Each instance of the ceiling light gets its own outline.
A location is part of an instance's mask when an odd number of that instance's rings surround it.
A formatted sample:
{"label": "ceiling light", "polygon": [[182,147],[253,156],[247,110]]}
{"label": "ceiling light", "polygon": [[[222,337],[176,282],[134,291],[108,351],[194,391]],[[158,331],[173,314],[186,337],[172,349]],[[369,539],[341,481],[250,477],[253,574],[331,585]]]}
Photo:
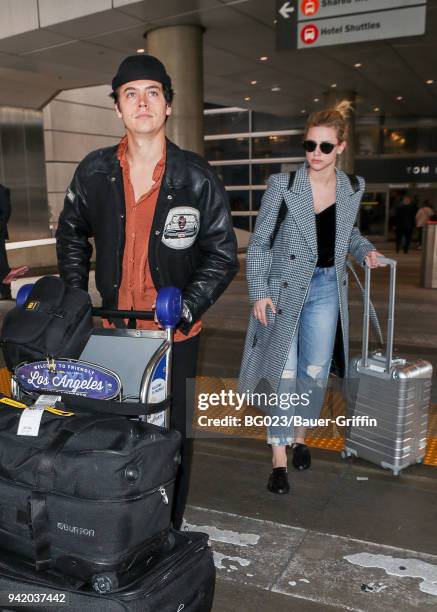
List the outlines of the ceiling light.
{"label": "ceiling light", "polygon": [[397,96],[396,99],[397,101],[401,101],[403,100],[403,96]]}
{"label": "ceiling light", "polygon": [[362,67],[362,63],[355,63],[354,66],[356,68],[360,68]]}
{"label": "ceiling light", "polygon": [[380,110],[380,108],[379,107],[375,107],[373,110],[375,111],[373,112],[379,112]]}
{"label": "ceiling light", "polygon": [[275,86],[271,88],[272,93],[273,92],[276,92],[281,91],[281,87],[277,86]]}
{"label": "ceiling light", "polygon": [[143,48],[139,48],[138,50],[137,48],[137,53],[144,53],[145,51],[145,49]]}
{"label": "ceiling light", "polygon": [[244,100],[246,101],[250,101],[250,97],[245,97]]}
{"label": "ceiling light", "polygon": [[428,79],[426,82],[426,84],[430,85],[434,84],[434,80],[432,79]]}
{"label": "ceiling light", "polygon": [[321,100],[318,98],[314,98],[314,100],[313,101],[317,103],[318,102]]}
{"label": "ceiling light", "polygon": [[257,84],[257,80],[253,80],[249,83],[252,85],[256,85]]}
{"label": "ceiling light", "polygon": [[262,56],[258,59],[260,59],[260,61],[266,61],[268,60],[268,56]]}
{"label": "ceiling light", "polygon": [[337,83],[333,83],[332,85],[331,83],[331,88],[336,88],[337,87]]}

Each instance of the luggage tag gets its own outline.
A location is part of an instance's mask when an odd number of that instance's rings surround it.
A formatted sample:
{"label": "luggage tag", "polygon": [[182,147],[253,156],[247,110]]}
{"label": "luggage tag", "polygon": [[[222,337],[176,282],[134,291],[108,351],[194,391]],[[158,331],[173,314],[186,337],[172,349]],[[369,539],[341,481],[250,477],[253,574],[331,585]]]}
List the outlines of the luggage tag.
{"label": "luggage tag", "polygon": [[42,417],[44,410],[48,407],[52,407],[55,402],[61,400],[61,396],[41,395],[37,400],[33,406],[24,409],[21,415],[18,426],[17,435],[38,437]]}

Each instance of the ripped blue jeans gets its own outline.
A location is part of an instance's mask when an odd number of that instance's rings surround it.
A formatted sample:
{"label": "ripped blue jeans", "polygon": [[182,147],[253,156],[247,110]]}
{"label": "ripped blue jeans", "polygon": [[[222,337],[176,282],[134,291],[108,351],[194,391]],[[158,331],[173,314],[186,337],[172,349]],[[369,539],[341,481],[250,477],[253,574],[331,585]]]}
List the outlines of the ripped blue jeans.
{"label": "ripped blue jeans", "polygon": [[316,268],[313,274],[294,337],[292,342],[279,385],[277,405],[269,410],[274,423],[268,429],[267,442],[274,446],[290,445],[294,442],[293,425],[289,426],[289,417],[301,415],[304,419],[315,419],[319,417],[324,399],[334,345],[339,309],[336,273],[335,266],[327,268]]}

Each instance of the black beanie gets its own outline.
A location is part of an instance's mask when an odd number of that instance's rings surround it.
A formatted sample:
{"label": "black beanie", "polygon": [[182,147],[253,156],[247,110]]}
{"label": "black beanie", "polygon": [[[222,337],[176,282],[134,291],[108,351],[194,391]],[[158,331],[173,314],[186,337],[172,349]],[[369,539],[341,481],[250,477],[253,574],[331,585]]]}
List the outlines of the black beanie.
{"label": "black beanie", "polygon": [[117,72],[112,81],[112,88],[114,92],[122,85],[130,81],[143,80],[151,80],[159,82],[164,86],[171,88],[171,80],[164,66],[156,57],[149,55],[134,55],[124,59],[120,65]]}

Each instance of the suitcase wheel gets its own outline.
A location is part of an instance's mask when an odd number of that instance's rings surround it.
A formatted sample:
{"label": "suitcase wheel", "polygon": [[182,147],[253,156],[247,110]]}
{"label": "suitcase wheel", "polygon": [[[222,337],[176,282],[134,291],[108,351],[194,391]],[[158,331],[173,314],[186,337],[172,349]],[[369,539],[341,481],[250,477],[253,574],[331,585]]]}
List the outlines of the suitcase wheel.
{"label": "suitcase wheel", "polygon": [[118,585],[118,576],[114,573],[109,573],[105,574],[99,574],[93,575],[91,582],[93,590],[100,594],[104,594],[109,593],[117,589]]}

